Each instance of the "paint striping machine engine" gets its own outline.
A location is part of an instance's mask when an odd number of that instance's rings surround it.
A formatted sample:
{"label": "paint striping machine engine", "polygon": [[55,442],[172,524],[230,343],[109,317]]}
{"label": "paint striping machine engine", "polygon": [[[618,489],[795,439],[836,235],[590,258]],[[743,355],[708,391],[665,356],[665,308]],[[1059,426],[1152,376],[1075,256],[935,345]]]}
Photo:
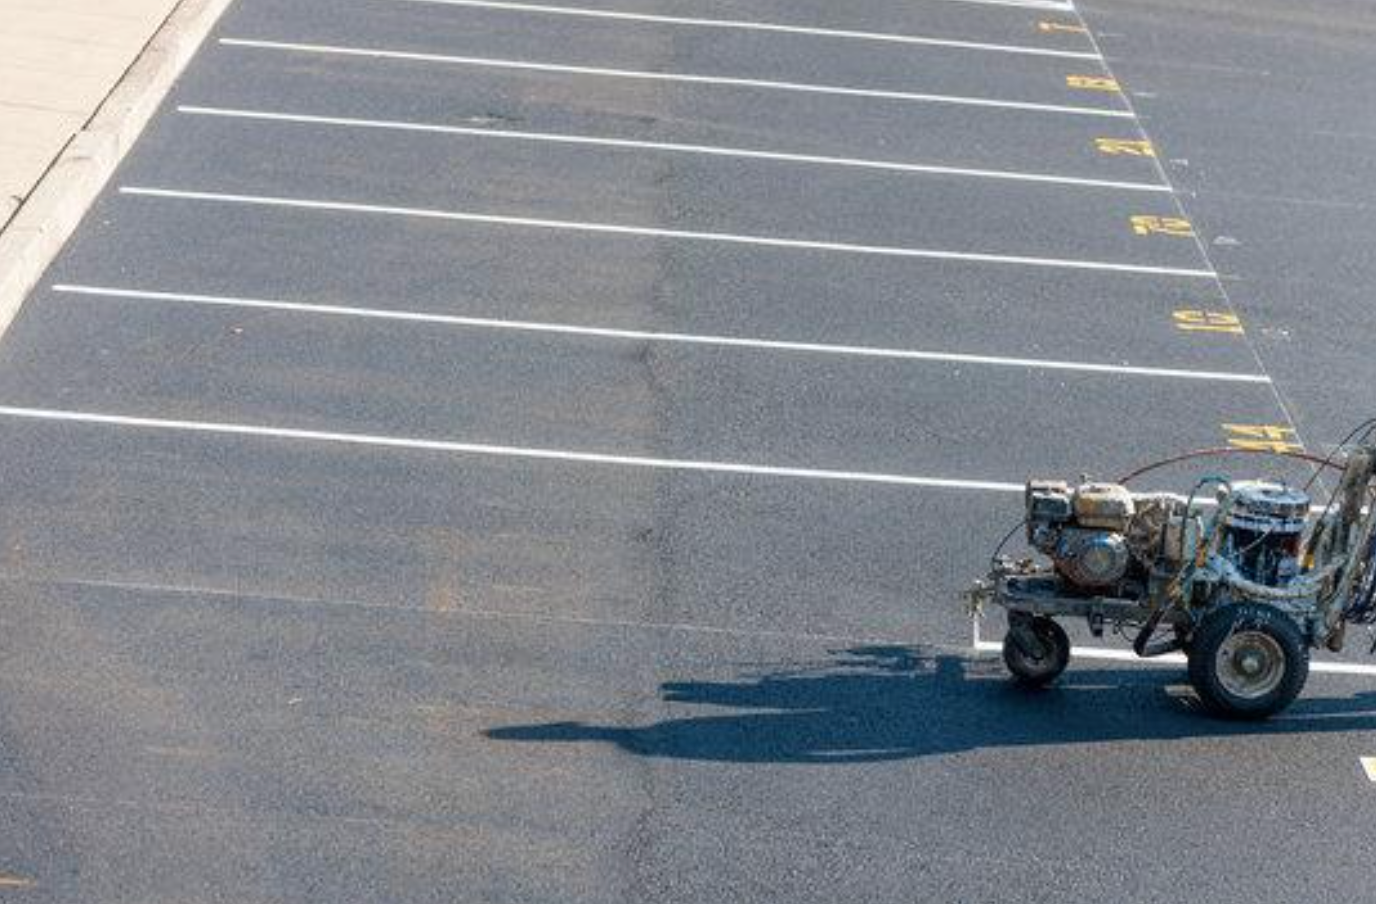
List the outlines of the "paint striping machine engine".
{"label": "paint striping machine engine", "polygon": [[1328,459],[1292,452],[1278,453],[1316,465],[1342,471],[1336,489],[1323,506],[1313,505],[1307,489],[1272,480],[1233,481],[1223,477],[1205,477],[1186,495],[1133,492],[1124,484],[1166,464],[1237,451],[1208,449],[1149,465],[1115,484],[1030,480],[1025,489],[1025,519],[1003,542],[1025,528],[1026,543],[1037,555],[1013,559],[995,552],[988,575],[975,583],[968,597],[974,618],[992,603],[1007,611],[1008,630],[1003,643],[1003,661],[1018,682],[1036,687],[1050,683],[1068,666],[1072,645],[1058,617],[1084,617],[1093,636],[1102,636],[1106,628],[1131,637],[1136,654],[1147,657],[1182,651],[1187,658],[1190,683],[1209,710],[1226,718],[1261,719],[1281,711],[1298,696],[1308,677],[1310,648],[1341,651],[1350,625],[1376,626],[1376,468],[1376,422],[1363,423]]}

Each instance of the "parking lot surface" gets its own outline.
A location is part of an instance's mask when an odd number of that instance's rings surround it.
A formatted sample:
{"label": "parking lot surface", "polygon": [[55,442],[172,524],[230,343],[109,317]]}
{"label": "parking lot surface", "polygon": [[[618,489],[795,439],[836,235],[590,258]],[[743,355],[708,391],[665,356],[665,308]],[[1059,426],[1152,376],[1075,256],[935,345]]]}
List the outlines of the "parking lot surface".
{"label": "parking lot surface", "polygon": [[[1182,449],[1256,443],[1319,449],[1371,411],[1363,216],[1371,202],[1337,109],[1358,104],[1339,73],[1371,65],[1371,51],[1291,5],[1099,0],[1082,10],[1051,0],[866,0],[849,4],[728,0],[238,0],[0,345],[4,605],[0,867],[30,901],[875,901],[1366,901],[1372,787],[1361,766],[1376,724],[1375,669],[1321,670],[1291,712],[1263,726],[1222,723],[1200,715],[1178,669],[1087,657],[1050,693],[1018,693],[973,636],[959,596],[1019,512],[1027,476],[1109,477]],[[1293,150],[1296,130],[1311,134],[1310,163]],[[1321,104],[1297,95],[1319,73]],[[1307,52],[1276,56],[1282,34]]]}

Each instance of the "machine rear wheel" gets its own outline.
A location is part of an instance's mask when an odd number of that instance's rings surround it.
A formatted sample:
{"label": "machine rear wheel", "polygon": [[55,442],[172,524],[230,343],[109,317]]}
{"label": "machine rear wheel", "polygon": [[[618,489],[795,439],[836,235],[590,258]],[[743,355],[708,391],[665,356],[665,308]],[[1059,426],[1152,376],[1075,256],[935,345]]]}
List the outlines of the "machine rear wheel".
{"label": "machine rear wheel", "polygon": [[1026,632],[1023,636],[1011,626],[1003,642],[1003,657],[1005,664],[1018,683],[1030,687],[1041,687],[1055,680],[1069,664],[1071,644],[1065,631],[1054,620],[1044,617],[1034,617],[1026,622]]}
{"label": "machine rear wheel", "polygon": [[1189,675],[1191,683],[1206,706],[1218,715],[1240,719],[1265,719],[1290,705],[1301,691],[1307,679],[1309,667],[1308,649],[1299,628],[1289,616],[1274,607],[1255,603],[1236,603],[1223,606],[1206,616],[1193,636],[1189,652]]}

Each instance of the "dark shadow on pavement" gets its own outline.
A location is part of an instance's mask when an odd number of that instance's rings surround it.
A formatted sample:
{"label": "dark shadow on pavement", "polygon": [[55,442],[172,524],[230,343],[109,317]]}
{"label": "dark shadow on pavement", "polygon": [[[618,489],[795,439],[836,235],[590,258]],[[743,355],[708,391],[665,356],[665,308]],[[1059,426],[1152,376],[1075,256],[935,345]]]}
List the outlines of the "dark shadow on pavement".
{"label": "dark shadow on pavement", "polygon": [[484,734],[496,740],[535,742],[604,742],[643,757],[746,763],[853,763],[903,759],[982,748],[1118,741],[1376,730],[1376,691],[1343,698],[1302,698],[1286,714],[1264,723],[1226,722],[1203,714],[1191,694],[1168,692],[1167,685],[1184,683],[1183,673],[1164,669],[1071,669],[1052,688],[1039,691],[1023,690],[1007,681],[1000,663],[945,655],[925,656],[912,647],[860,647],[836,653],[829,663],[726,682],[671,682],[661,686],[662,699],[673,706],[698,705],[716,710],[704,715],[669,718],[643,726],[605,726],[566,722],[492,728]]}

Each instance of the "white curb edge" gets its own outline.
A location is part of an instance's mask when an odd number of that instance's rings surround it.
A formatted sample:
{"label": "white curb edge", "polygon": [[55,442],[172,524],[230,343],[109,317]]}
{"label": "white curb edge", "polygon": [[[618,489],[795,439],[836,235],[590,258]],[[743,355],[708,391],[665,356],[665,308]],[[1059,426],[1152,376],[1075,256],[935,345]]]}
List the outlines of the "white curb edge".
{"label": "white curb edge", "polygon": [[117,167],[142,132],[168,92],[232,0],[181,0],[82,130],[75,135],[0,233],[0,336],[8,328],[24,300],[68,240]]}

